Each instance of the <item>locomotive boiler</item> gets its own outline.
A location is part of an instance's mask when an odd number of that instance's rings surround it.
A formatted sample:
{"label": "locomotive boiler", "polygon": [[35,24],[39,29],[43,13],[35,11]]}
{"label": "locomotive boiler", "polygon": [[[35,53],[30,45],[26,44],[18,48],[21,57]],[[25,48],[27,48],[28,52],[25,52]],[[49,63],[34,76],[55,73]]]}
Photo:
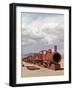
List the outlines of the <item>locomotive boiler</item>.
{"label": "locomotive boiler", "polygon": [[54,51],[51,50],[53,49],[43,50],[38,53],[35,53],[31,55],[26,57],[26,58],[23,59],[23,61],[30,63],[36,64],[40,66],[42,66],[49,69],[58,70],[62,67],[61,66],[59,63],[60,62],[62,57],[61,58],[61,54],[57,51],[57,47],[55,44],[54,49]]}

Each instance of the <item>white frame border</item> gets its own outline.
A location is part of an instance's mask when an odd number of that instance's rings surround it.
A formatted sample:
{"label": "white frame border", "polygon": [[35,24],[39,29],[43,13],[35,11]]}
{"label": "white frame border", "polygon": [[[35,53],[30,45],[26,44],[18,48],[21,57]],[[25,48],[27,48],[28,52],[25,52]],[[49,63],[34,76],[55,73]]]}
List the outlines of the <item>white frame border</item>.
{"label": "white frame border", "polygon": [[[60,81],[68,81],[69,79],[69,10],[65,9],[67,10],[62,9],[58,9],[48,8],[39,8],[25,7],[21,7],[17,6],[16,9],[16,46],[17,44],[16,49],[16,83],[18,84],[22,83],[20,84],[24,83],[23,84],[27,83],[31,83],[44,82],[54,82],[57,81],[55,82]],[[33,12],[38,13],[36,12],[43,13],[53,13],[64,14],[64,22],[65,20],[64,25],[64,76],[51,76],[39,77],[25,78],[21,78],[21,12]]]}

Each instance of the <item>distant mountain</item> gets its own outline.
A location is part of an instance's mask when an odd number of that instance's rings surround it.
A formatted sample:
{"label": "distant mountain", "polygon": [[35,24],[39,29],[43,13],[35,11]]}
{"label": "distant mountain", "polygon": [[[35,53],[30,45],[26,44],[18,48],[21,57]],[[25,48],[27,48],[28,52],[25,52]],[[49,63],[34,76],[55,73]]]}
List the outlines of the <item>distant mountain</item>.
{"label": "distant mountain", "polygon": [[29,53],[24,55],[23,54],[22,58],[33,55],[34,54],[38,54],[36,53]]}
{"label": "distant mountain", "polygon": [[30,56],[34,54],[35,53],[29,53],[27,54],[23,55],[25,56]]}

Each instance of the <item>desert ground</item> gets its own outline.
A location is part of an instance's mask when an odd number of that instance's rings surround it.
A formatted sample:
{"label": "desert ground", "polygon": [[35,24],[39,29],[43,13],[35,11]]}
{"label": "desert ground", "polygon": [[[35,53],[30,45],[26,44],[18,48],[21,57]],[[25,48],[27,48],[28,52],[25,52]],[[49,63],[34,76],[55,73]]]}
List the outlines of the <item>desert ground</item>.
{"label": "desert ground", "polygon": [[[46,68],[42,67],[44,66],[39,66],[37,65],[24,62],[22,62],[23,66],[21,66],[21,75],[22,79],[24,77],[34,77],[47,76],[55,76],[64,75],[64,70],[55,70],[57,71]],[[37,70],[30,70],[26,68],[28,66],[34,66],[38,68],[41,68]],[[61,68],[64,68],[64,60],[62,59],[60,63],[61,64]]]}

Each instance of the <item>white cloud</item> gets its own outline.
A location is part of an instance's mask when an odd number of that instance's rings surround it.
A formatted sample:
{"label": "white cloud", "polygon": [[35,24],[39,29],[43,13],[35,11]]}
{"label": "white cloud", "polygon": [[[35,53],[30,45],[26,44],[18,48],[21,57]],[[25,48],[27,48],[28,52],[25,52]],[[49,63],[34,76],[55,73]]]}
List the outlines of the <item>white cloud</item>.
{"label": "white cloud", "polygon": [[[49,48],[50,46],[54,46],[54,44],[57,44],[59,48],[60,45],[60,48],[58,49],[63,49],[64,47],[63,48],[64,38],[64,17],[63,15],[51,14],[40,14],[36,13],[38,14],[32,13],[22,13],[22,54],[29,53],[28,51],[28,47],[30,48],[31,52],[35,49],[36,52],[38,47],[39,51],[40,50],[44,48],[46,49],[46,47]],[[25,53],[25,49],[26,47],[27,51]],[[40,44],[41,46],[41,47],[39,46]]]}

